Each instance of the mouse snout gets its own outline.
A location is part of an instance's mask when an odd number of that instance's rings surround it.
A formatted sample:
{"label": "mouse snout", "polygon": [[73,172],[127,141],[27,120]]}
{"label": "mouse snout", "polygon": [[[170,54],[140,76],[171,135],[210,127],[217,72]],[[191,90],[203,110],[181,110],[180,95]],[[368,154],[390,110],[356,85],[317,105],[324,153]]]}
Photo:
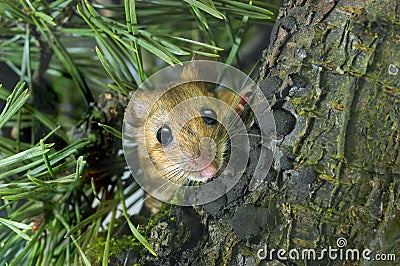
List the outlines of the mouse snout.
{"label": "mouse snout", "polygon": [[216,162],[215,163],[216,151],[216,147],[217,149],[215,142],[212,138],[206,137],[202,139],[201,139],[199,143],[200,156],[197,160],[197,164],[199,168],[199,172],[200,176],[206,179],[213,178],[216,174],[218,170],[218,166]]}
{"label": "mouse snout", "polygon": [[212,163],[208,165],[204,168],[199,171],[200,176],[205,179],[207,180],[211,178],[215,177],[216,173],[217,173],[218,167],[215,161],[212,162]]}
{"label": "mouse snout", "polygon": [[208,137],[204,137],[199,141],[198,146],[199,153],[197,158],[192,155],[188,157],[189,161],[188,167],[191,172],[197,172],[190,179],[197,181],[206,182],[210,179],[216,176],[219,167],[216,161],[217,147],[215,142],[212,138]]}
{"label": "mouse snout", "polygon": [[213,139],[209,137],[205,137],[200,140],[199,145],[200,156],[195,160],[197,165],[202,169],[203,168],[209,165],[215,160],[217,149],[216,145]]}
{"label": "mouse snout", "polygon": [[209,155],[214,155],[215,157],[216,149],[216,144],[214,140],[212,138],[208,137],[205,137],[201,139],[199,143],[199,149],[201,153],[200,157],[201,156],[204,154],[208,156]]}

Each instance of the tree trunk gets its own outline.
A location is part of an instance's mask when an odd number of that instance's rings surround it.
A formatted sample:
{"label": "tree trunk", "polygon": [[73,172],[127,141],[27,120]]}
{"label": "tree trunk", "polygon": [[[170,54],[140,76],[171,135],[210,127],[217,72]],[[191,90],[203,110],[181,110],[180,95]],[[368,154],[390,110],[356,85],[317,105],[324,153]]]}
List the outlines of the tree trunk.
{"label": "tree trunk", "polygon": [[[264,57],[264,65],[261,72],[260,86],[273,107],[279,141],[275,152],[273,165],[264,183],[251,193],[248,189],[248,178],[243,178],[226,196],[204,206],[193,208],[174,207],[167,217],[162,217],[151,230],[150,241],[159,257],[145,256],[140,262],[161,265],[279,265],[305,264],[310,265],[374,264],[375,254],[395,255],[398,264],[400,260],[400,194],[399,190],[400,162],[400,90],[400,39],[399,2],[395,0],[374,1],[344,0],[291,0],[281,10],[272,34],[270,46]],[[348,249],[358,249],[360,258],[346,262],[346,253],[351,259]],[[307,259],[302,253],[304,248],[316,250],[316,258]],[[329,254],[329,247],[338,251]],[[299,251],[298,259],[292,248]],[[393,260],[384,265],[397,264]]]}

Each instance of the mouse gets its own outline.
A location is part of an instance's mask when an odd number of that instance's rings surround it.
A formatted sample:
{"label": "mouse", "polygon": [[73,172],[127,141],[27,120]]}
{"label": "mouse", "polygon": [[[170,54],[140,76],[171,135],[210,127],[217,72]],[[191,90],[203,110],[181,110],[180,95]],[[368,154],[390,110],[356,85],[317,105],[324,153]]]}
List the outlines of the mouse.
{"label": "mouse", "polygon": [[[190,80],[196,80],[197,71],[194,63],[184,67],[176,86],[173,84],[164,88],[136,91],[132,96],[130,108],[126,110],[126,114],[132,126],[130,130],[137,144],[138,162],[145,178],[160,179],[160,187],[167,180],[179,185],[199,185],[207,183],[215,179],[225,170],[226,160],[230,155],[231,146],[229,132],[233,120],[248,112],[244,112],[246,104],[251,96],[251,89],[247,89],[239,94],[229,89],[216,89],[215,84]],[[252,123],[252,118],[246,117],[246,123],[247,129]],[[227,112],[228,106],[231,111]]]}

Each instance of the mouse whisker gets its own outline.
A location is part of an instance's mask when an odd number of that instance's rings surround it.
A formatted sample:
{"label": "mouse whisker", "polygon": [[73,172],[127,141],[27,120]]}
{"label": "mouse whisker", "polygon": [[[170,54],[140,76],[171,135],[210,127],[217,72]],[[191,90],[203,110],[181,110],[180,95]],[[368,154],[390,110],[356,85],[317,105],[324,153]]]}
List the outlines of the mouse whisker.
{"label": "mouse whisker", "polygon": [[184,169],[180,168],[176,170],[180,170],[174,172],[172,178],[168,178],[171,180],[174,177],[173,182],[179,185],[181,185],[183,182],[180,180],[185,180],[185,179],[188,175],[188,174]]}
{"label": "mouse whisker", "polygon": [[224,129],[226,132],[230,132],[233,129],[237,127],[234,127],[236,122],[239,120],[237,119],[241,119],[238,113],[238,117],[237,115],[233,120],[228,121],[226,118],[226,125],[223,126],[225,126]]}
{"label": "mouse whisker", "polygon": [[[177,184],[182,185],[186,182],[189,181],[189,182],[191,181],[188,177],[187,179],[187,174],[183,173],[182,177],[181,175],[180,177],[177,181]],[[187,183],[185,186],[187,187]]]}
{"label": "mouse whisker", "polygon": [[260,138],[261,136],[261,134],[247,133],[236,133],[231,136],[246,136]]}
{"label": "mouse whisker", "polygon": [[[159,191],[159,190],[161,191],[160,195],[162,195],[166,194],[170,192],[170,188],[174,185],[170,183],[169,183],[167,179],[157,190],[154,191]],[[160,190],[163,189],[162,191]]]}
{"label": "mouse whisker", "polygon": [[[161,169],[158,169],[161,171],[166,173],[162,174],[165,175],[167,177],[173,175],[182,171],[180,168],[175,165],[170,165],[172,166],[167,166]],[[165,171],[166,170],[168,171]]]}
{"label": "mouse whisker", "polygon": [[[173,187],[174,183],[177,183],[171,181],[167,178],[166,178],[162,185],[159,186],[154,192],[160,191],[160,195],[164,196],[166,193],[169,196],[168,199],[171,199],[173,196],[177,191],[171,191],[171,189],[169,188]],[[174,192],[172,195],[171,192]]]}

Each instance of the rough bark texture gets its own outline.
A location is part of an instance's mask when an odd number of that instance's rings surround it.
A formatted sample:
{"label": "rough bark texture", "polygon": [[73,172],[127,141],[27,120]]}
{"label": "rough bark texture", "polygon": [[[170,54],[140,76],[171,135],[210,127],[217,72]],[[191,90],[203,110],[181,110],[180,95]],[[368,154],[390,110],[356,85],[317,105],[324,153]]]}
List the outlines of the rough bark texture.
{"label": "rough bark texture", "polygon": [[[267,244],[269,249],[315,248],[317,252],[330,246],[336,249],[338,237],[344,237],[347,241],[345,248],[371,249],[373,253],[396,254],[397,262],[386,262],[385,266],[398,264],[400,259],[400,191],[399,187],[400,167],[400,43],[399,2],[395,0],[340,0],[336,1],[292,0],[282,8],[272,34],[270,47],[265,54],[260,86],[272,104],[280,140],[275,151],[273,166],[264,183],[254,192],[247,191],[248,178],[244,177],[226,196],[205,206],[193,208],[173,208],[168,217],[161,218],[151,230],[150,240],[159,257],[146,256],[140,262],[157,265],[322,265],[364,264],[374,265],[377,261],[347,261],[325,257],[321,260],[281,260],[275,255],[272,260],[258,258],[257,252]],[[247,175],[251,176],[251,164]]]}

